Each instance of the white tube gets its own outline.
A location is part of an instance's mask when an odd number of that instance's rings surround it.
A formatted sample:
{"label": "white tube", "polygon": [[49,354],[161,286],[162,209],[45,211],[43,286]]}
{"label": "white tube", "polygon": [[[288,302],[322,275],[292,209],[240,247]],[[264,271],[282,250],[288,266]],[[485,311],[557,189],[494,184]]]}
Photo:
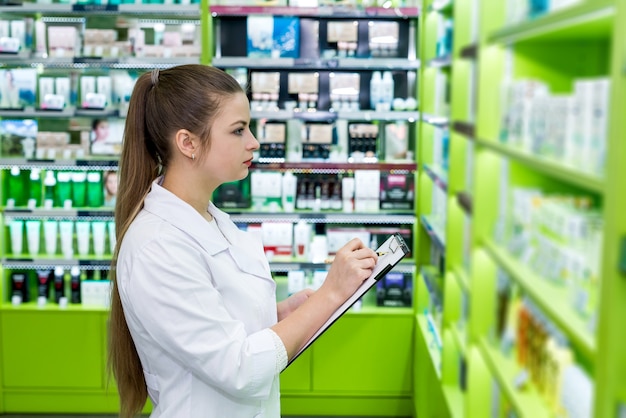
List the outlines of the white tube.
{"label": "white tube", "polygon": [[10,224],[11,248],[13,255],[18,255],[22,254],[23,248],[23,221],[19,220],[13,220]]}
{"label": "white tube", "polygon": [[86,221],[76,221],[76,231],[78,250],[78,254],[83,257],[87,256],[89,253],[90,229],[90,223]]}
{"label": "white tube", "polygon": [[71,221],[61,221],[59,224],[61,240],[61,248],[63,255],[66,259],[70,259],[74,257],[73,234],[73,227],[74,223]]}
{"label": "white tube", "polygon": [[50,220],[44,221],[44,229],[45,249],[47,256],[51,257],[55,256],[57,251],[58,229],[58,221]]}
{"label": "white tube", "polygon": [[94,221],[91,222],[93,241],[94,254],[98,257],[103,257],[105,250],[105,237],[106,223],[103,221]]}
{"label": "white tube", "polygon": [[109,243],[111,255],[115,252],[116,242],[116,233],[115,222],[111,220],[108,224]]}
{"label": "white tube", "polygon": [[28,247],[29,254],[33,257],[35,257],[39,254],[40,246],[40,242],[41,220],[30,220],[26,222],[26,228]]}

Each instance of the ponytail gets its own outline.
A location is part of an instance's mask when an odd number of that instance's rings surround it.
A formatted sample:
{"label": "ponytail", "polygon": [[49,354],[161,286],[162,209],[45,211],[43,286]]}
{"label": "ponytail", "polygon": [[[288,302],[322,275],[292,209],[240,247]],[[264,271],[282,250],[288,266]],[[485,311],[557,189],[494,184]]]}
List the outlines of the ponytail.
{"label": "ponytail", "polygon": [[245,92],[234,78],[220,69],[202,65],[183,65],[162,71],[156,70],[141,75],[137,80],[130,100],[124,133],[123,145],[119,163],[119,184],[115,210],[116,233],[117,243],[113,257],[110,277],[112,281],[111,305],[108,340],[108,365],[109,375],[113,374],[116,381],[120,398],[120,418],[129,418],[139,414],[145,405],[148,395],[142,366],[125,318],[117,282],[116,265],[120,247],[126,232],[141,209],[153,182],[162,171],[167,169],[172,150],[172,136],[180,129],[186,129],[197,135],[204,144],[203,150],[208,149],[211,126],[217,115],[222,99]]}
{"label": "ponytail", "polygon": [[115,378],[120,398],[120,418],[133,417],[141,412],[147,400],[147,389],[140,360],[125,318],[116,279],[116,263],[120,245],[129,225],[143,206],[143,201],[156,175],[157,166],[145,145],[145,137],[144,133],[145,119],[142,106],[146,101],[146,95],[151,86],[149,78],[144,73],[136,82],[131,99],[124,132],[124,144],[119,163],[119,176],[118,195],[115,208],[116,236],[117,242],[112,263],[110,277],[112,281],[111,306],[108,339],[108,363],[109,371]]}

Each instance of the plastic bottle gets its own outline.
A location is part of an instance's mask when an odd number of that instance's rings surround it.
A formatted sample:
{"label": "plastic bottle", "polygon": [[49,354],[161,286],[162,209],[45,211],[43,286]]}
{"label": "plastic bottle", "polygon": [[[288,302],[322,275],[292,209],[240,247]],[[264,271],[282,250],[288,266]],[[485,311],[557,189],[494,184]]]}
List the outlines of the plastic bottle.
{"label": "plastic bottle", "polygon": [[41,202],[42,192],[41,169],[37,168],[32,168],[30,174],[29,194],[28,207],[33,208],[40,206]]}
{"label": "plastic bottle", "polygon": [[44,180],[44,207],[47,209],[51,209],[54,205],[55,197],[55,193],[56,179],[54,171],[49,170],[51,171],[47,171]]}
{"label": "plastic bottle", "polygon": [[374,71],[370,83],[370,105],[373,110],[376,110],[378,104],[381,100],[382,86],[382,77],[380,71]]}
{"label": "plastic bottle", "polygon": [[308,258],[309,252],[309,248],[311,237],[311,226],[301,219],[294,227],[294,252],[296,257],[303,257]]}
{"label": "plastic bottle", "polygon": [[282,179],[282,207],[285,212],[293,212],[295,209],[295,204],[297,183],[297,179],[295,175],[291,172],[285,172]]}
{"label": "plastic bottle", "polygon": [[393,101],[394,95],[394,82],[392,74],[390,71],[385,71],[382,76],[381,89],[381,95],[380,102],[383,103],[383,110],[390,110]]}

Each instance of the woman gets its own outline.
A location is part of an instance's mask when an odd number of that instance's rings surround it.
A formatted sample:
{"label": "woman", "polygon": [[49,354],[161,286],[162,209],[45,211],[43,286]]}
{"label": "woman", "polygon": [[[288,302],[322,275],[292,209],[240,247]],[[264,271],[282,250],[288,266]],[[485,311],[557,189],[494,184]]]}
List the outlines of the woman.
{"label": "woman", "polygon": [[130,101],[120,162],[118,197],[115,212],[118,243],[115,255],[110,330],[110,364],[116,379],[121,400],[121,417],[129,417],[140,412],[148,395],[153,402],[153,417],[280,417],[279,373],[297,351],[370,274],[377,260],[375,252],[356,239],[349,242],[337,254],[324,284],[316,291],[304,291],[276,304],[275,287],[261,243],[252,235],[238,229],[226,214],[216,208],[209,199],[220,184],[245,178],[259,144],[251,132],[248,98],[236,80],[219,69],[200,65],[185,65],[142,75],[137,81]]}

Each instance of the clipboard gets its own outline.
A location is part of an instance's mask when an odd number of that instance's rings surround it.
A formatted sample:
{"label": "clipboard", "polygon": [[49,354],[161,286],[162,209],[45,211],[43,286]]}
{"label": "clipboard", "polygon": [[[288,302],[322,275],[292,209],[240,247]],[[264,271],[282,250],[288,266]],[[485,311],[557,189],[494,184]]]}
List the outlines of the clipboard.
{"label": "clipboard", "polygon": [[371,274],[361,285],[352,296],[347,299],[320,328],[300,349],[289,361],[286,368],[294,361],[320,336],[370,289],[382,278],[388,273],[409,253],[409,249],[406,243],[400,234],[396,233],[389,236],[375,251],[384,254],[379,256],[378,261]]}

